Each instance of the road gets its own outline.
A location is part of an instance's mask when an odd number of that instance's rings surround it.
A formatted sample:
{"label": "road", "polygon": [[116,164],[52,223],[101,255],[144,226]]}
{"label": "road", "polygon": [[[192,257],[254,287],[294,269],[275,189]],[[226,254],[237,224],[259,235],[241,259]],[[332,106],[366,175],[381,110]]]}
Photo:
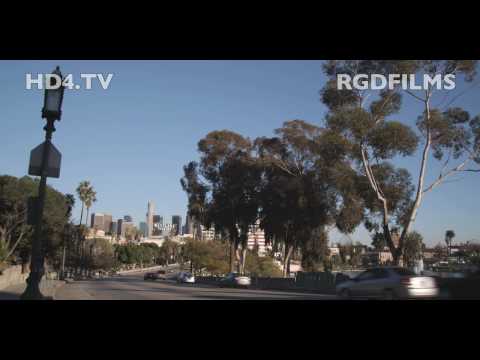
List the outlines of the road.
{"label": "road", "polygon": [[68,284],[57,290],[55,300],[326,300],[335,299],[336,296],[308,293],[264,290],[220,288],[201,284],[178,284],[170,280],[144,281],[142,272],[96,280],[79,281]]}

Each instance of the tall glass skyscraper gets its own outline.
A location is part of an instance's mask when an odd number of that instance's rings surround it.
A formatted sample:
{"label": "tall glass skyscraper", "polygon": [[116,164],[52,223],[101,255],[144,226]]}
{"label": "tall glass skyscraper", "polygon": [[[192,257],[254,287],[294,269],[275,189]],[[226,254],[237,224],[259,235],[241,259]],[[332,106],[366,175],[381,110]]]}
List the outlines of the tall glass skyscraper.
{"label": "tall glass skyscraper", "polygon": [[148,202],[148,203],[146,219],[147,229],[147,238],[151,237],[153,234],[153,225],[154,207],[154,203],[151,201]]}
{"label": "tall glass skyscraper", "polygon": [[182,217],[179,215],[173,215],[172,218],[172,225],[174,225],[176,226],[175,235],[182,235]]}

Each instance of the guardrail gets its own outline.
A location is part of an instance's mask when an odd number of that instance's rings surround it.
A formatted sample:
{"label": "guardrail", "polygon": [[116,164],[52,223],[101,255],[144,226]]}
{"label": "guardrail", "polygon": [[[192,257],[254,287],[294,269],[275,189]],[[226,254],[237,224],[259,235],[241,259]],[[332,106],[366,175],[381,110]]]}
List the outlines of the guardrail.
{"label": "guardrail", "polygon": [[144,268],[140,268],[128,270],[118,271],[117,274],[121,274],[136,273],[140,272],[153,271],[163,269],[171,269],[176,268],[180,265],[176,264],[172,264],[167,266],[163,266],[161,265],[152,267]]}
{"label": "guardrail", "polygon": [[[266,290],[290,290],[316,292],[328,294],[335,294],[335,287],[337,284],[350,278],[349,276],[341,273],[329,273],[325,272],[307,273],[298,272],[296,278],[263,277],[251,277],[251,288]],[[208,276],[196,276],[196,282],[202,284],[217,285],[224,277]]]}

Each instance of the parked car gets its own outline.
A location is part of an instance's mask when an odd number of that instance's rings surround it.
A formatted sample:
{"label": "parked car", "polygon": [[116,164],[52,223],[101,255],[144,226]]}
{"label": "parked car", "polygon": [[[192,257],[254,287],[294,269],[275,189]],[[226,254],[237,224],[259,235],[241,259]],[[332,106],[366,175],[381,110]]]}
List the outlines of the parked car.
{"label": "parked car", "polygon": [[191,273],[187,272],[180,272],[177,277],[177,283],[195,283],[195,278]]}
{"label": "parked car", "polygon": [[158,270],[160,271],[153,272],[149,272],[144,275],[144,280],[165,280],[166,278],[166,272],[163,270]]}
{"label": "parked car", "polygon": [[247,276],[243,276],[237,273],[229,273],[226,277],[220,280],[219,285],[221,287],[241,287],[248,288],[251,284],[251,278]]}
{"label": "parked car", "polygon": [[343,298],[372,298],[395,299],[424,298],[434,298],[439,296],[439,287],[434,277],[417,275],[412,271],[408,269],[400,267],[376,267],[365,271],[353,278],[336,285],[336,293]]}

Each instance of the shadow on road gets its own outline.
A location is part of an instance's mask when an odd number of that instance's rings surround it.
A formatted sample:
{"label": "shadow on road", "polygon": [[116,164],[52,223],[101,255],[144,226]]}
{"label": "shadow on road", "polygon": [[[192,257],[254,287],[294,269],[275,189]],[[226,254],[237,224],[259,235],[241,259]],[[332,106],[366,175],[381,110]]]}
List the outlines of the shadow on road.
{"label": "shadow on road", "polygon": [[19,300],[19,294],[14,293],[10,292],[0,291],[0,301],[3,300]]}
{"label": "shadow on road", "polygon": [[329,296],[315,294],[286,292],[254,289],[236,289],[220,288],[215,286],[202,284],[181,284],[170,280],[146,281],[137,277],[126,277],[121,279],[117,278],[103,279],[101,287],[95,287],[95,291],[103,293],[114,292],[118,292],[119,298],[122,298],[121,293],[143,293],[174,294],[181,297],[188,296],[193,299],[246,300],[253,300],[257,299],[266,300],[279,300],[284,299],[291,300],[320,299],[324,300]]}

